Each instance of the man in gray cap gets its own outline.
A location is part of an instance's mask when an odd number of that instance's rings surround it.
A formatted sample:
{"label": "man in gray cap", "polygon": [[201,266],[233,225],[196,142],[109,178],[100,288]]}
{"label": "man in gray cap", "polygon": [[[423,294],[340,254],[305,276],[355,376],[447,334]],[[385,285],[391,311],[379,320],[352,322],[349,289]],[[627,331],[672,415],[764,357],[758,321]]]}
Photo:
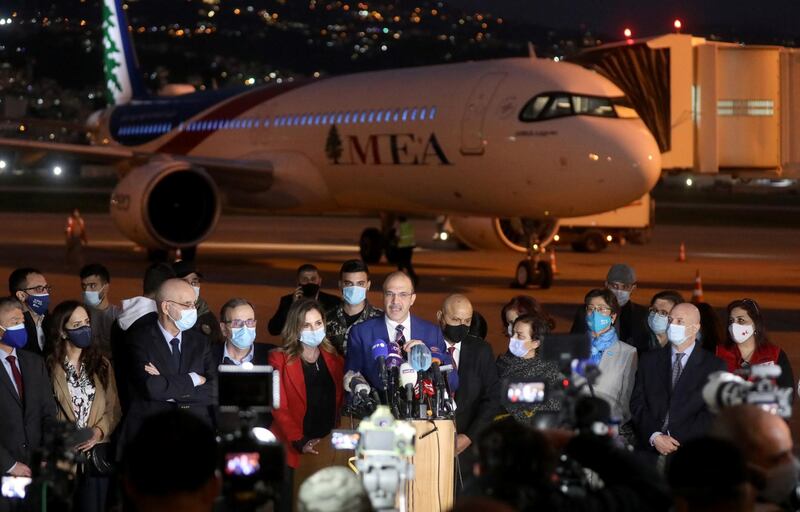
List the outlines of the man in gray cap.
{"label": "man in gray cap", "polygon": [[[609,269],[605,283],[605,287],[609,289],[616,297],[620,306],[620,311],[615,324],[619,339],[635,347],[639,353],[647,351],[649,346],[649,334],[647,322],[648,308],[630,301],[632,292],[636,289],[637,281],[634,269],[626,264],[614,264]],[[571,330],[573,334],[585,333],[587,329],[585,308],[581,305],[576,312]]]}

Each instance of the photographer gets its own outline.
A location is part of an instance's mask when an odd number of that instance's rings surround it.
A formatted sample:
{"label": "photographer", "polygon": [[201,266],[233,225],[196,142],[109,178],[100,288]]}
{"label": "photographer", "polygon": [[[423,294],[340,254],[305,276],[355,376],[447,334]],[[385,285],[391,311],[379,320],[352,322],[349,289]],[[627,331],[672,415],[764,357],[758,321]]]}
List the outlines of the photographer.
{"label": "photographer", "polygon": [[[669,509],[671,501],[667,486],[654,470],[644,465],[632,454],[615,447],[609,438],[560,430],[537,431],[506,418],[495,423],[486,430],[478,442],[479,462],[476,467],[478,487],[473,494],[481,494],[504,502],[518,510],[579,511],[665,511]],[[585,468],[595,471],[605,484],[603,489],[564,494],[556,477],[560,452]]]}

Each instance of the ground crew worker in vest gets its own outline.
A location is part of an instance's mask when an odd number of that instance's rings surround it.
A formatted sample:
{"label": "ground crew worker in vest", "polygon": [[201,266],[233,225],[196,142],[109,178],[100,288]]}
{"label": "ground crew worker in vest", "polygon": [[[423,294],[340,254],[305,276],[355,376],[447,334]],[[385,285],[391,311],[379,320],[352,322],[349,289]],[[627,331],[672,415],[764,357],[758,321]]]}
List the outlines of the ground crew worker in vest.
{"label": "ground crew worker in vest", "polygon": [[68,266],[73,266],[79,268],[83,266],[83,261],[82,248],[88,244],[86,230],[84,221],[81,216],[79,210],[75,208],[67,220],[65,231],[66,245],[66,261]]}
{"label": "ground crew worker in vest", "polygon": [[418,281],[418,277],[414,270],[412,262],[413,252],[416,245],[415,240],[415,233],[413,225],[408,220],[405,216],[398,216],[398,225],[396,231],[396,248],[397,262],[398,270],[406,272],[411,279],[416,288]]}

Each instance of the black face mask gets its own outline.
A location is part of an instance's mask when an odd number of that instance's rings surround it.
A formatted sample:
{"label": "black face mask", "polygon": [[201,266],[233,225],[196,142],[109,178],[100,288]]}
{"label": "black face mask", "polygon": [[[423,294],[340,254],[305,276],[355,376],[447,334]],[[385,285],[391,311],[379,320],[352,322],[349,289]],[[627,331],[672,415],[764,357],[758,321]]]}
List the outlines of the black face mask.
{"label": "black face mask", "polygon": [[304,296],[310,298],[316,298],[317,295],[321,287],[317,284],[312,283],[308,283],[300,286]]}
{"label": "black face mask", "polygon": [[454,343],[460,343],[465,339],[469,332],[469,326],[461,324],[462,325],[452,325],[446,324],[443,329],[443,333],[446,338],[450,341]]}

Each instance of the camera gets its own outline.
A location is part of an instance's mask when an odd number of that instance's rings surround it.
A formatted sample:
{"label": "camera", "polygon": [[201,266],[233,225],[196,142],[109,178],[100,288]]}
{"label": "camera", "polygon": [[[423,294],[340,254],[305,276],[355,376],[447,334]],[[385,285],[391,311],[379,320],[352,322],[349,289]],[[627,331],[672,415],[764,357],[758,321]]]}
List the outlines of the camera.
{"label": "camera", "polygon": [[503,393],[504,402],[508,404],[536,404],[545,402],[547,388],[546,383],[541,381],[533,380],[514,381],[504,380],[503,384],[504,394]]}
{"label": "camera", "polygon": [[256,366],[245,362],[242,366],[222,365],[218,368],[220,424],[220,462],[223,478],[223,495],[230,510],[253,510],[268,502],[277,503],[281,498],[280,492],[284,481],[285,456],[283,447],[268,429],[257,424],[270,412],[280,406],[279,376],[271,366]]}
{"label": "camera", "polygon": [[712,412],[718,413],[720,409],[741,404],[749,404],[757,406],[771,413],[784,418],[791,418],[792,411],[791,398],[794,391],[792,388],[781,388],[777,386],[775,379],[780,376],[782,371],[779,365],[756,365],[745,369],[738,370],[736,374],[725,372],[716,372],[710,375],[708,381],[703,389],[703,397]]}

